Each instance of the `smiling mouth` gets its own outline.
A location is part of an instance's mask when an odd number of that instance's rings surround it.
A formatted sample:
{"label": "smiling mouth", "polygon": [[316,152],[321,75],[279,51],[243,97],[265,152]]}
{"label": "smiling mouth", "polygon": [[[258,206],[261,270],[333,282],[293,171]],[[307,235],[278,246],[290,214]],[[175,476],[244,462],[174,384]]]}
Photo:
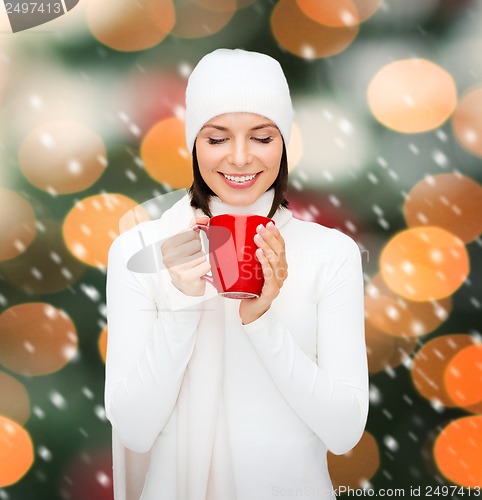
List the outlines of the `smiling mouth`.
{"label": "smiling mouth", "polygon": [[252,180],[253,179],[258,175],[262,172],[258,172],[253,174],[241,174],[243,175],[238,174],[234,175],[226,174],[219,172],[222,175],[228,180],[240,183]]}

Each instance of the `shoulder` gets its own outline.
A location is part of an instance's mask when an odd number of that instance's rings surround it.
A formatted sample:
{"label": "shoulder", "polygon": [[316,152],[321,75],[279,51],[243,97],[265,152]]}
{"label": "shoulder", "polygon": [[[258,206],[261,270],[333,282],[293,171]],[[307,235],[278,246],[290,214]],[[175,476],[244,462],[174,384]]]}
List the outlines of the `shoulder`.
{"label": "shoulder", "polygon": [[189,200],[187,194],[180,199],[175,200],[172,196],[169,200],[169,204],[164,200],[161,201],[165,204],[157,209],[162,212],[159,218],[145,221],[139,223],[118,235],[113,241],[109,249],[109,260],[116,258],[122,259],[125,263],[131,260],[133,256],[138,255],[140,260],[148,258],[148,254],[153,253],[163,240],[182,230],[189,222],[192,215],[192,210],[189,204]]}
{"label": "shoulder", "polygon": [[109,249],[109,257],[114,256],[122,256],[126,257],[132,255],[146,246],[146,237],[149,237],[151,233],[156,231],[156,221],[148,220],[150,221],[144,221],[121,233],[114,239]]}
{"label": "shoulder", "polygon": [[360,248],[354,239],[347,234],[335,228],[331,228],[315,222],[305,221],[292,217],[286,231],[294,241],[298,241],[300,245],[315,245],[333,256],[360,255]]}

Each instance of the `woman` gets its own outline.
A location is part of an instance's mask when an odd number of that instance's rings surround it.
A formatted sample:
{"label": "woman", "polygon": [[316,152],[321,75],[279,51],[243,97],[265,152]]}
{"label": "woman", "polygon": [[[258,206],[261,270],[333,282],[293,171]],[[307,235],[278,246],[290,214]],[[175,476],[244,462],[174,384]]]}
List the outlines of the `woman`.
{"label": "woman", "polygon": [[[113,429],[115,498],[151,500],[266,500],[273,497],[301,496],[315,499],[334,498],[326,460],[327,450],[339,455],[350,450],[362,436],[368,413],[368,372],[364,339],[363,284],[360,252],[354,240],[340,231],[293,218],[285,198],[288,172],[286,149],[289,139],[293,112],[287,83],[279,63],[267,55],[241,50],[219,49],[205,56],[191,73],[186,92],[186,142],[193,155],[194,182],[188,193],[157,220],[143,223],[118,237],[110,247],[107,280],[107,309],[109,332],[106,367],[105,411]],[[253,213],[273,218],[275,225],[259,226],[255,239],[265,281],[260,298],[239,300],[221,297],[201,277],[211,269],[194,225],[220,213]],[[164,270],[150,275],[129,271],[126,261],[142,231],[154,228],[163,239],[161,247]]]}

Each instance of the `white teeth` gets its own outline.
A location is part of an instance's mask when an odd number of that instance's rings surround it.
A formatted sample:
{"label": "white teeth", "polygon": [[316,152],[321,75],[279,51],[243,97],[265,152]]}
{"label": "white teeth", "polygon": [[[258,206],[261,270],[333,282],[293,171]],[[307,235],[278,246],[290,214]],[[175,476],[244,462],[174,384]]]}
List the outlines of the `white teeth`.
{"label": "white teeth", "polygon": [[251,176],[247,176],[235,177],[225,174],[222,174],[229,180],[234,181],[240,183],[251,180],[257,175],[255,174]]}

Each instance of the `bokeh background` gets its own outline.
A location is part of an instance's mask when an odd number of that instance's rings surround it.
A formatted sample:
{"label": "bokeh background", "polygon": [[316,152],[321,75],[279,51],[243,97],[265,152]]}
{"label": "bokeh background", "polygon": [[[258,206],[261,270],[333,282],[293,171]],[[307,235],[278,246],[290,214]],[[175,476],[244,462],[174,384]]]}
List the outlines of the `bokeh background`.
{"label": "bokeh background", "polygon": [[365,434],[352,453],[328,457],[334,486],[380,489],[414,488],[450,499],[476,495],[482,484],[482,185],[482,0],[83,0],[62,2],[63,14],[44,24],[19,29],[12,14],[0,14],[0,500],[112,499],[111,430],[103,408],[104,361],[107,330],[105,311],[105,279],[108,248],[119,232],[151,215],[142,209],[147,201],[192,184],[190,160],[183,136],[184,91],[190,71],[203,55],[221,46],[267,52],[281,62],[289,81],[296,113],[289,153],[291,209],[296,217],[342,230],[356,240],[362,252],[365,281],[366,337],[370,370],[370,412]]}

